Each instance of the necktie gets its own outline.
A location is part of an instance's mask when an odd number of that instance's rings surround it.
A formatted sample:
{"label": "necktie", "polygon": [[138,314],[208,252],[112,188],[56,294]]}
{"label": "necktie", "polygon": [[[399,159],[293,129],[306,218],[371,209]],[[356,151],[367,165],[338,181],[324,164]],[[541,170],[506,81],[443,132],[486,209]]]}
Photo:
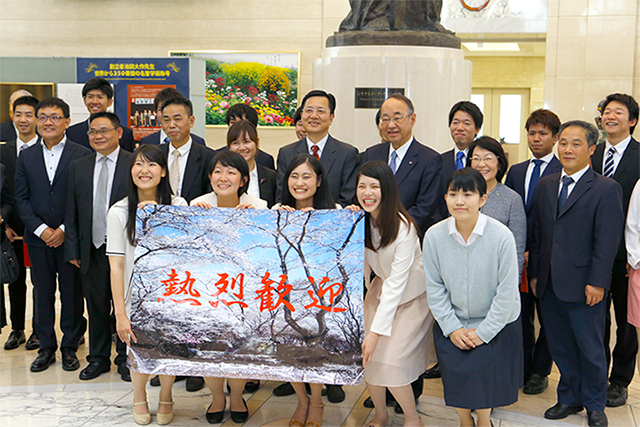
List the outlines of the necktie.
{"label": "necktie", "polygon": [[535,194],[540,176],[541,168],[543,161],[538,159],[533,159],[534,168],[530,179],[528,191],[527,195],[526,204],[527,209],[530,209],[535,199]]}
{"label": "necktie", "polygon": [[30,147],[26,144],[23,144],[20,148],[18,154],[18,158],[22,153],[22,152],[28,148]]}
{"label": "necktie", "polygon": [[398,157],[396,152],[395,150],[391,153],[389,165],[391,169],[394,174],[395,175],[397,168],[397,157]]}
{"label": "necktie", "polygon": [[465,152],[461,151],[457,153],[456,157],[455,166],[455,170],[463,169],[465,166],[464,161],[463,163],[464,153]]}
{"label": "necktie", "polygon": [[179,160],[180,154],[179,150],[173,150],[173,158],[172,162],[170,166],[170,184],[174,195],[178,196],[179,194],[180,169],[179,164]]}
{"label": "necktie", "polygon": [[107,198],[108,172],[107,157],[103,157],[98,162],[100,169],[94,199],[92,225],[92,241],[95,247],[98,248],[104,244],[106,232],[106,212]]}
{"label": "necktie", "polygon": [[608,151],[603,172],[603,176],[607,177],[611,177],[613,175],[614,169],[614,153],[616,153],[616,151],[614,147],[610,147]]}
{"label": "necktie", "polygon": [[559,213],[561,209],[567,200],[568,196],[568,188],[571,183],[573,183],[573,179],[569,176],[565,176],[562,181],[562,186],[558,199],[557,212]]}
{"label": "necktie", "polygon": [[318,146],[314,144],[311,148],[312,150],[312,154],[315,158],[319,160],[320,158],[319,153],[318,155],[319,149],[319,147]]}
{"label": "necktie", "polygon": [[160,143],[164,144],[168,144],[170,142],[170,138],[168,137],[169,136],[165,137],[163,141]]}

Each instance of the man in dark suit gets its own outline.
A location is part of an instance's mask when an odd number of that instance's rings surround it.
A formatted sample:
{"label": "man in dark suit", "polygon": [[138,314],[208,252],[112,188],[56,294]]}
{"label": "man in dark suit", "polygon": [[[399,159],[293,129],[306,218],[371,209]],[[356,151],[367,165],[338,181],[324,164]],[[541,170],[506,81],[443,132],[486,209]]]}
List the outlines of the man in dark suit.
{"label": "man in dark suit", "polygon": [[385,142],[371,146],[362,155],[362,162],[377,160],[387,162],[394,172],[399,191],[400,199],[409,213],[419,226],[421,235],[425,232],[429,224],[429,219],[436,207],[441,185],[441,175],[442,161],[439,154],[432,149],[420,143],[413,137],[412,132],[416,119],[413,104],[409,98],[399,94],[389,96],[380,109],[380,124]]}
{"label": "man in dark suit", "polygon": [[[633,188],[640,177],[639,143],[631,136],[638,122],[639,108],[638,103],[629,95],[617,93],[607,96],[602,106],[601,125],[607,136],[606,142],[597,146],[591,160],[593,169],[598,173],[615,180],[622,186],[624,213],[628,212],[629,202]],[[604,340],[607,358],[607,367],[613,360],[609,381],[609,387],[607,393],[607,406],[616,407],[625,405],[627,396],[627,388],[631,382],[635,372],[638,341],[635,328],[627,322],[628,277],[626,268],[627,255],[623,236],[613,267],[610,292],[607,296],[607,317]],[[612,354],[609,347],[611,328],[610,307],[613,301],[616,321],[616,343]]]}
{"label": "man in dark suit", "polygon": [[[110,83],[104,78],[95,77],[88,80],[83,87],[82,92],[83,99],[89,113],[94,114],[100,112],[105,112],[113,103],[114,90]],[[90,143],[88,135],[91,120],[87,119],[68,128],[67,135],[69,139],[86,147],[93,150]],[[135,142],[133,136],[133,132],[130,128],[123,126],[123,132],[119,142],[120,146],[131,153],[135,148]]]}
{"label": "man in dark suit", "polygon": [[278,175],[277,200],[281,200],[283,180],[289,162],[298,154],[304,153],[313,155],[319,159],[324,169],[333,199],[342,206],[347,206],[353,202],[355,195],[355,179],[359,161],[358,150],[353,146],[337,140],[329,134],[329,129],[335,116],[335,97],[331,94],[321,90],[313,90],[305,95],[302,102],[302,120],[307,134],[306,138],[280,148],[277,159],[277,171]]}
{"label": "man in dark suit", "polygon": [[62,99],[52,97],[41,101],[36,108],[36,112],[40,142],[25,150],[18,158],[15,182],[15,196],[17,209],[25,226],[25,241],[28,245],[31,262],[31,275],[34,287],[35,305],[35,326],[40,342],[39,354],[31,365],[31,372],[43,371],[55,361],[55,352],[58,346],[54,329],[55,314],[56,275],[60,294],[61,308],[60,327],[63,333],[61,348],[63,369],[70,371],[80,368],[76,353],[84,326],[81,283],[77,269],[64,260],[65,212],[68,172],[71,162],[90,154],[89,150],[67,139],[65,131],[69,124],[69,107]]}
{"label": "man in dark suit", "polygon": [[[513,165],[509,170],[504,184],[516,191],[522,198],[527,218],[527,244],[530,244],[536,191],[538,179],[558,173],[562,170],[562,165],[553,153],[553,148],[558,138],[558,133],[561,123],[557,115],[550,110],[540,109],[532,112],[525,124],[529,148],[533,156],[532,159]],[[521,316],[523,329],[524,351],[524,375],[525,385],[523,390],[524,394],[541,394],[548,386],[548,379],[552,366],[552,359],[548,349],[544,325],[540,324],[540,331],[537,341],[535,335],[535,312],[541,319],[539,301],[529,289],[521,289]],[[528,260],[528,246],[525,253],[525,261]]]}
{"label": "man in dark suit", "polygon": [[[159,127],[162,126],[162,107],[164,102],[170,99],[178,97],[185,97],[173,87],[167,87],[157,93],[154,99],[154,110],[155,108]],[[160,130],[144,137],[140,139],[139,144],[143,144],[160,145],[167,144],[171,141],[169,137],[162,128]],[[191,133],[190,135],[193,142],[202,146],[206,146],[205,140],[199,136]]]}
{"label": "man in dark suit", "polygon": [[[225,120],[229,127],[238,121],[242,120],[246,120],[252,123],[257,129],[258,123],[258,112],[248,104],[240,103],[230,107],[227,111]],[[274,157],[273,156],[259,149],[255,159],[257,164],[275,171]],[[226,146],[220,149],[226,149]]]}
{"label": "man in dark suit", "polygon": [[13,115],[14,101],[23,96],[32,96],[31,93],[23,89],[19,89],[11,94],[9,100],[9,112],[10,120],[0,123],[0,141],[8,141],[15,140],[17,137],[16,129],[13,120]]}
{"label": "man in dark suit", "polygon": [[542,317],[546,330],[550,353],[561,374],[557,390],[558,402],[543,414],[549,419],[561,419],[587,408],[589,426],[607,426],[608,422],[604,410],[607,398],[607,371],[604,342],[604,330],[606,307],[605,295],[610,286],[611,270],[622,237],[624,222],[621,186],[615,181],[597,174],[590,166],[590,157],[595,149],[599,134],[594,125],[581,121],[570,121],[562,125],[559,132],[558,154],[563,167],[562,172],[543,178],[538,183],[529,261],[530,286],[540,300]]}
{"label": "man in dark suit", "polygon": [[[110,370],[111,334],[111,323],[110,318],[112,301],[109,263],[105,251],[106,221],[108,209],[112,204],[127,196],[127,175],[130,170],[131,154],[118,146],[122,135],[122,128],[118,118],[115,114],[107,112],[98,112],[90,116],[89,141],[95,152],[72,163],[69,170],[65,225],[65,260],[79,268],[89,317],[89,354],[86,359],[90,364],[80,372],[79,379],[84,380],[93,379]],[[130,381],[130,375],[126,363],[126,345],[118,339],[116,347],[117,351],[116,364],[122,379]]]}
{"label": "man in dark suit", "polygon": [[[13,208],[9,216],[5,217],[6,235],[11,242],[16,254],[20,268],[20,273],[17,280],[9,284],[10,316],[12,330],[4,346],[5,351],[17,348],[20,344],[25,343],[25,322],[26,300],[26,269],[24,259],[24,245],[22,236],[24,235],[24,225],[20,219],[15,202],[12,197]],[[14,193],[17,158],[24,150],[36,144],[38,139],[36,132],[36,118],[35,109],[38,103],[37,99],[30,95],[20,97],[14,100],[13,109],[13,119],[12,126],[18,130],[18,138],[6,142],[0,145],[0,161],[5,167],[7,175],[7,187],[11,194]],[[37,335],[34,331],[27,341],[25,346],[26,350],[36,350],[39,345]]]}

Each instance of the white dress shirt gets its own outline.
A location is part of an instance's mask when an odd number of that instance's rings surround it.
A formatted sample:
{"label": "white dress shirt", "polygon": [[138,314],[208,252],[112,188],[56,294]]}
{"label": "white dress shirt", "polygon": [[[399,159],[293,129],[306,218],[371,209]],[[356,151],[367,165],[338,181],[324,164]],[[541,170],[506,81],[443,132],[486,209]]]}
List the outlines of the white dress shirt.
{"label": "white dress shirt", "polygon": [[533,173],[533,169],[535,168],[534,160],[542,160],[540,167],[540,178],[544,172],[546,168],[554,157],[554,153],[553,152],[539,159],[531,158],[528,165],[525,178],[525,200],[528,200],[528,194],[531,177]]}
{"label": "white dress shirt", "polygon": [[454,163],[454,168],[455,166],[456,160],[459,152],[463,152],[463,158],[462,156],[463,165],[466,166],[467,164],[469,148],[468,146],[465,150],[461,150],[456,146],[454,146],[454,159],[453,157]]}
{"label": "white dress shirt", "polygon": [[327,142],[329,134],[328,134],[323,138],[316,144],[315,144],[306,137],[306,140],[308,148],[308,153],[312,155],[313,155],[312,146],[315,145],[318,147],[318,156],[321,157]]}
{"label": "white dress shirt", "polygon": [[411,138],[404,144],[396,150],[394,149],[392,144],[390,144],[389,148],[388,161],[389,165],[391,158],[391,154],[395,151],[397,156],[396,163],[396,173],[399,168],[410,146],[414,139],[412,135]]}
{"label": "white dress shirt", "polygon": [[629,207],[625,229],[625,241],[627,253],[627,261],[632,268],[636,270],[640,268],[640,179],[634,187],[629,203]]}
{"label": "white dress shirt", "polygon": [[623,155],[631,140],[631,135],[625,139],[614,146],[607,140],[605,144],[602,167],[602,170],[604,173],[606,161],[610,147],[614,147],[615,150],[613,155],[613,159],[614,167],[612,172],[612,176],[615,172]]}
{"label": "white dress shirt", "polygon": [[[180,177],[178,183],[177,192],[176,196],[181,196],[182,186],[188,158],[192,143],[191,137],[188,142],[178,149],[180,156],[178,159],[180,171]],[[168,166],[170,167],[175,157],[174,152],[176,149],[171,142],[169,146]]]}
{"label": "white dress shirt", "polygon": [[252,196],[258,198],[260,198],[259,184],[259,178],[257,172],[257,166],[254,166],[254,168],[250,173],[249,186],[247,190],[247,193]]}
{"label": "white dress shirt", "polygon": [[459,243],[463,246],[469,246],[475,242],[478,238],[482,236],[487,222],[487,216],[479,212],[479,216],[475,226],[469,238],[466,242],[461,234],[458,230],[456,224],[456,220],[453,216],[447,219],[448,223],[448,230],[450,235]]}
{"label": "white dress shirt", "polygon": [[559,196],[563,186],[563,181],[564,177],[569,176],[573,179],[572,183],[568,185],[567,195],[567,199],[568,199],[576,184],[579,180],[590,167],[588,164],[586,167],[572,175],[567,174],[563,168],[560,178],[558,192],[558,196]]}
{"label": "white dress shirt", "polygon": [[[62,155],[67,139],[66,134],[60,143],[54,146],[49,150],[43,140],[41,143],[46,171],[51,185],[54,179],[56,171]],[[47,224],[43,223],[34,230],[34,234],[39,237],[49,227]],[[65,230],[63,223],[59,228],[64,232]]]}
{"label": "white dress shirt", "polygon": [[23,142],[20,138],[19,135],[16,141],[16,156],[19,157],[22,150],[25,145],[27,147],[23,149],[28,148],[36,144],[38,140],[39,136],[36,134],[33,139],[27,142]]}

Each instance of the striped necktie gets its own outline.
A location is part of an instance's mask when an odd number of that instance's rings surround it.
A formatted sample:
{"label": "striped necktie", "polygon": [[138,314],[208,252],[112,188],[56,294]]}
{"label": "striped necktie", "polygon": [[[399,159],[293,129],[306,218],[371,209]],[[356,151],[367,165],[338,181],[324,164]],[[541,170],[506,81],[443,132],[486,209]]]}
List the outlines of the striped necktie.
{"label": "striped necktie", "polygon": [[614,147],[610,147],[608,151],[607,150],[607,155],[603,172],[603,176],[607,177],[611,177],[613,175],[614,171],[614,155],[616,151]]}

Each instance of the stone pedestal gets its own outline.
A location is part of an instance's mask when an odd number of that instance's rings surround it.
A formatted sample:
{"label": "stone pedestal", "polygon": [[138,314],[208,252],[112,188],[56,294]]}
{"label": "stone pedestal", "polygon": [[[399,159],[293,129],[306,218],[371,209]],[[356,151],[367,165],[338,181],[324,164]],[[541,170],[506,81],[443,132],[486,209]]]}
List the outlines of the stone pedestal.
{"label": "stone pedestal", "polygon": [[404,94],[413,101],[417,118],[413,133],[417,140],[441,152],[451,148],[452,142],[448,127],[448,112],[453,104],[461,100],[469,100],[471,93],[472,61],[465,60],[463,51],[455,48],[416,46],[342,46],[324,48],[323,58],[314,60],[313,87],[325,90],[334,94],[337,101],[336,117],[330,131],[334,137],[354,145],[361,151],[381,140],[374,122],[377,108],[356,108],[356,90],[361,89],[374,89],[370,93],[386,89],[404,89]]}

